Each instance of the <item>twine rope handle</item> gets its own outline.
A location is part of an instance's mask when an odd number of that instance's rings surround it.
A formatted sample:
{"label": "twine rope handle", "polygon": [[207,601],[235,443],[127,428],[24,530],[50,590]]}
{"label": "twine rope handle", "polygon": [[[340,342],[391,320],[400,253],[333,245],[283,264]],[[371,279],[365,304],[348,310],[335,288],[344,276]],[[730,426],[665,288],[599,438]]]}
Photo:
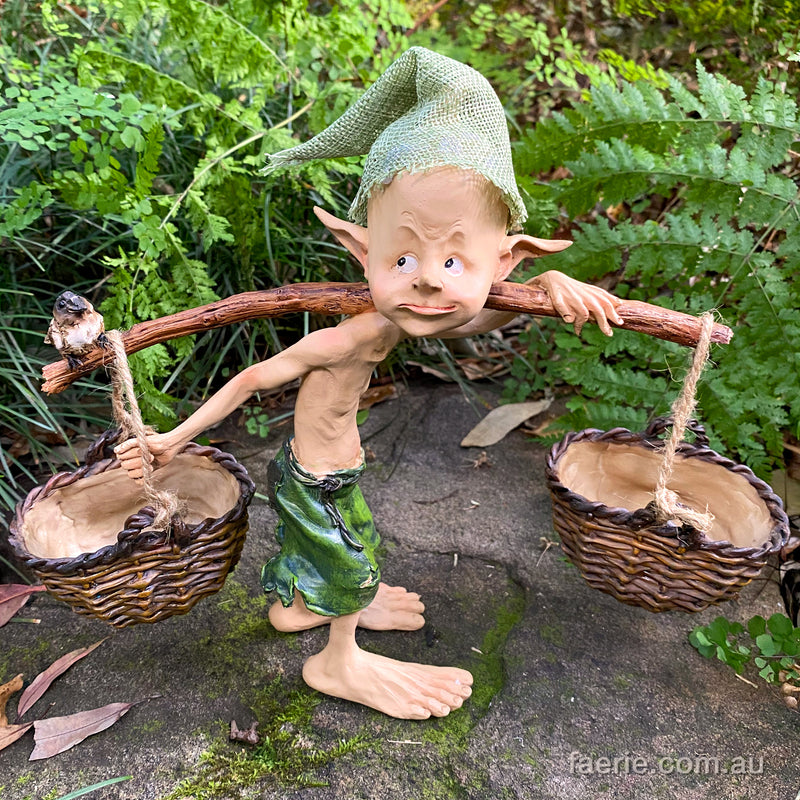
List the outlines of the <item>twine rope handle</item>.
{"label": "twine rope handle", "polygon": [[710,530],[715,516],[709,512],[701,512],[680,503],[677,493],[667,488],[672,475],[678,446],[683,440],[686,428],[696,406],[696,389],[698,381],[708,359],[712,329],[714,324],[712,312],[705,312],[701,318],[702,328],[694,354],[691,368],[687,374],[680,394],[672,405],[673,423],[671,434],[665,446],[656,484],[655,495],[656,514],[660,521],[677,519],[704,533]]}
{"label": "twine rope handle", "polygon": [[180,514],[181,505],[177,495],[173,492],[157,488],[153,476],[154,471],[147,442],[147,434],[153,432],[152,428],[144,425],[135,392],[127,356],[121,332],[117,330],[106,331],[106,336],[112,347],[115,357],[111,369],[113,417],[122,430],[123,439],[136,438],[141,457],[143,478],[143,491],[147,502],[154,510],[153,528],[166,531],[174,515]]}

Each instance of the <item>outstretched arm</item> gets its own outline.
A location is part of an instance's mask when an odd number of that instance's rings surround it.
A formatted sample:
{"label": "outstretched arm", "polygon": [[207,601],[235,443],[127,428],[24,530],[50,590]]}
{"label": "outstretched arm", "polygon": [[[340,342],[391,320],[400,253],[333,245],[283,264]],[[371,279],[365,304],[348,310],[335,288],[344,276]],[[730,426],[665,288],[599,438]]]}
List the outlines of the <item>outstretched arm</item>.
{"label": "outstretched arm", "polygon": [[[151,458],[157,466],[163,466],[174,458],[186,444],[203,432],[221,421],[257,392],[276,389],[298,378],[304,377],[309,371],[325,362],[325,329],[308,335],[304,339],[271,358],[247,368],[230,380],[214,395],[186,420],[171,431],[163,434],[154,433],[146,437]],[[123,467],[134,480],[141,480],[143,475],[141,455],[135,439],[129,439],[116,447],[115,452]]]}

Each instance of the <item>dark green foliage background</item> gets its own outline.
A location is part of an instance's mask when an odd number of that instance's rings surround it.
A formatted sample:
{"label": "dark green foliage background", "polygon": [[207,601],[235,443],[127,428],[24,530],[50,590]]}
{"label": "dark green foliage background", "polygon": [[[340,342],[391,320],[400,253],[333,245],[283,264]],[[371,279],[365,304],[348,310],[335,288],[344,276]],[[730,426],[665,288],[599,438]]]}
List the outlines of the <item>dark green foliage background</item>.
{"label": "dark green foliage background", "polygon": [[[108,426],[107,379],[98,373],[61,396],[43,399],[37,388],[41,366],[56,355],[41,343],[54,297],[64,286],[85,294],[103,310],[108,327],[124,327],[237,292],[308,280],[358,280],[357,271],[310,213],[315,203],[344,215],[361,171],[357,158],[263,177],[264,155],[310,136],[333,120],[410,44],[422,44],[471,63],[493,82],[508,111],[520,183],[531,213],[529,233],[573,237],[573,247],[547,263],[584,280],[602,280],[619,294],[697,313],[712,307],[737,331],[732,345],[712,352],[715,363],[701,387],[700,406],[717,444],[765,474],[781,460],[783,436],[800,434],[800,388],[797,265],[798,210],[797,25],[800,8],[794,0],[727,5],[719,2],[555,3],[451,3],[435,12],[433,3],[222,0],[87,0],[73,5],[6,0],[0,27],[0,453],[0,502],[9,507],[46,463],[54,468],[76,459],[54,445]],[[573,386],[569,426],[640,425],[668,408],[685,366],[686,352],[663,343],[619,331],[610,341],[588,328],[581,341],[557,323],[540,322],[524,335],[528,352],[515,363],[505,394],[515,400],[552,386]],[[149,349],[131,359],[136,383],[148,421],[166,428],[231,372],[290,343],[320,321],[299,317],[244,325]]]}

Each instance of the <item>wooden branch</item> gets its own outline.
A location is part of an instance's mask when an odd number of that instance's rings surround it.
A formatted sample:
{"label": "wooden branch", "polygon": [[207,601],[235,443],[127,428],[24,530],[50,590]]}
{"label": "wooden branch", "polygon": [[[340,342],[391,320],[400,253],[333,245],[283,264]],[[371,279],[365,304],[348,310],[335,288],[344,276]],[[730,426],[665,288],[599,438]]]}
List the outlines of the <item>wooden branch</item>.
{"label": "wooden branch", "polygon": [[[326,315],[354,315],[373,309],[368,284],[336,283],[299,283],[268,290],[237,294],[210,304],[137,324],[123,334],[123,342],[129,354],[172,339],[252,319],[268,318],[306,311]],[[698,318],[642,302],[626,301],[616,309],[625,322],[621,327],[692,347],[697,343],[701,325]],[[545,290],[523,284],[504,282],[493,285],[485,306],[490,309],[543,316],[558,316]],[[72,371],[64,359],[44,366],[42,391],[51,394],[61,392],[83,375],[114,359],[110,352],[97,347],[83,358],[81,366]],[[732,336],[732,330],[716,323],[712,335],[713,342],[728,343]]]}
{"label": "wooden branch", "polygon": [[[616,310],[625,322],[622,326],[611,326],[634,331],[686,346],[695,347],[698,341],[701,329],[701,318],[640,301],[624,301]],[[493,285],[485,306],[491,309],[533,314],[539,316],[558,316],[545,290],[524,284],[505,282]],[[712,331],[711,342],[726,344],[731,341],[734,332],[728,327],[715,322]]]}

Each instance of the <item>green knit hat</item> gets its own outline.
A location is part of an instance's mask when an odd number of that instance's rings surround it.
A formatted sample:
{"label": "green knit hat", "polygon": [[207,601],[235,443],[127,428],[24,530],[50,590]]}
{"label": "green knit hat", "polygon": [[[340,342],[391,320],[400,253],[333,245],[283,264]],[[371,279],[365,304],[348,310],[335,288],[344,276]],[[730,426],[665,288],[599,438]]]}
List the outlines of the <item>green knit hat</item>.
{"label": "green knit hat", "polygon": [[519,227],[527,215],[514,178],[507,124],[502,106],[488,81],[471,67],[421,47],[412,47],[391,64],[380,78],[337,120],[311,140],[270,156],[265,172],[314,160],[368,154],[359,192],[349,210],[350,219],[366,226],[368,202],[373,186],[390,182],[400,172],[417,172],[441,166],[453,166],[478,173],[498,188],[510,212],[510,229]]}

